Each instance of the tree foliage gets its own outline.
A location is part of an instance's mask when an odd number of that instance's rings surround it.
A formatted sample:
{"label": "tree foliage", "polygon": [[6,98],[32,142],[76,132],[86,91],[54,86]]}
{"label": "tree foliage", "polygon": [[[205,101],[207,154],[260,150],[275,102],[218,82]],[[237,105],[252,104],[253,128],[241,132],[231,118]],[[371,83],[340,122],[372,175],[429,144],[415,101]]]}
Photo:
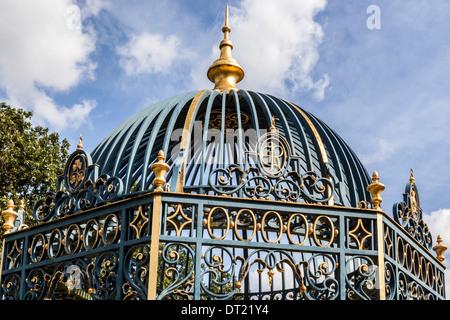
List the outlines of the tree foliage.
{"label": "tree foliage", "polygon": [[2,102],[0,106],[0,207],[2,211],[6,209],[6,205],[9,199],[13,199],[15,204],[19,206],[21,198],[25,200],[25,223],[33,225],[33,219],[31,214],[34,203],[39,199],[44,197],[47,191],[56,189],[56,177],[63,173],[64,164],[67,158],[70,144],[66,139],[60,140],[59,134],[55,132],[50,133],[48,128],[41,126],[32,126],[31,119],[33,113],[17,108],[13,108]]}

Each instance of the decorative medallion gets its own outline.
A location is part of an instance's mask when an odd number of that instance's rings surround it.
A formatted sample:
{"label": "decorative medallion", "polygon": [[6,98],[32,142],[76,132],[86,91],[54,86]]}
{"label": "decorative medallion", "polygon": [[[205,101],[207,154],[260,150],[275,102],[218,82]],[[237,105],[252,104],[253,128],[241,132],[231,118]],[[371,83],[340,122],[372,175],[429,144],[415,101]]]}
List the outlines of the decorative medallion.
{"label": "decorative medallion", "polygon": [[78,150],[71,155],[66,163],[64,174],[64,180],[66,189],[71,193],[73,193],[81,189],[84,184],[88,178],[87,171],[88,167],[90,164],[87,155],[84,150]]}
{"label": "decorative medallion", "polygon": [[[86,210],[95,207],[100,204],[113,201],[121,197],[123,190],[123,183],[121,179],[117,177],[111,177],[105,174],[98,176],[98,165],[92,163],[90,155],[83,150],[81,135],[75,152],[70,155],[66,163],[63,175],[58,178],[58,191],[55,193],[51,192],[47,193],[46,197],[36,202],[33,211],[33,217],[38,221],[48,221],[71,214],[81,210]],[[63,182],[65,188],[61,187]]]}
{"label": "decorative medallion", "polygon": [[217,168],[209,173],[208,184],[214,192],[218,194],[269,200],[270,199],[295,202],[326,203],[333,197],[334,186],[331,180],[321,176],[313,171],[304,172],[300,170],[299,156],[292,155],[290,146],[285,138],[277,132],[275,125],[275,118],[273,117],[269,132],[259,138],[254,151],[245,151],[244,165],[231,164],[224,168]]}
{"label": "decorative medallion", "polygon": [[424,246],[428,249],[431,249],[432,242],[432,238],[428,227],[423,220],[422,215],[422,209],[420,206],[420,202],[419,195],[412,169],[411,168],[409,182],[406,186],[403,196],[403,201],[394,204],[393,209],[393,213],[394,217],[403,228]]}
{"label": "decorative medallion", "polygon": [[[223,119],[221,110],[213,110],[210,112],[209,123],[209,128],[221,130],[222,122],[223,120],[224,122],[225,129],[230,129],[237,130],[239,127],[239,119],[238,121],[239,116],[236,112],[232,112],[227,109],[225,111],[225,115],[224,119]],[[246,131],[250,126],[250,116],[244,112],[240,112],[240,116],[241,128]],[[199,118],[203,119],[206,117],[203,115]]]}
{"label": "decorative medallion", "polygon": [[291,150],[285,138],[277,133],[274,123],[275,120],[273,118],[270,132],[267,133],[261,136],[256,145],[256,150],[259,168],[268,176],[276,178],[284,174],[290,159]]}

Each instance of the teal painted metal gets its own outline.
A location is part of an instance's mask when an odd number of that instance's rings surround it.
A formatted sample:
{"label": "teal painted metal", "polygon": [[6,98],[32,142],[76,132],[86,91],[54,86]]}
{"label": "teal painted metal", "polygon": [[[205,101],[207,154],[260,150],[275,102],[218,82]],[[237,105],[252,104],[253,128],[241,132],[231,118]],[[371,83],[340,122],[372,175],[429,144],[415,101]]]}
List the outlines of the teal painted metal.
{"label": "teal painted metal", "polygon": [[[302,115],[294,108],[282,100],[272,96],[245,90],[232,91],[228,94],[206,89],[196,107],[189,131],[191,148],[185,152],[192,155],[190,162],[186,163],[186,169],[184,174],[185,188],[186,192],[203,193],[210,193],[207,183],[207,172],[241,161],[244,153],[250,151],[254,147],[244,140],[245,130],[252,129],[259,138],[263,130],[268,131],[273,115],[276,120],[276,126],[279,131],[288,141],[293,154],[300,157],[299,168],[292,168],[297,171],[312,171],[324,177],[329,173],[335,182],[335,204],[356,207],[360,201],[370,201],[370,195],[365,190],[371,179],[357,157],[346,143],[331,129],[307,111],[301,109],[313,123],[320,135],[328,155],[328,163],[323,162],[316,137]],[[178,179],[171,178],[177,176],[186,155],[176,149],[179,143],[187,111],[193,98],[198,92],[189,92],[156,104],[144,110],[123,123],[98,145],[92,154],[93,161],[99,165],[102,173],[120,177],[124,182],[124,193],[130,195],[150,189],[153,175],[149,168],[154,161],[159,150],[163,150],[167,157],[167,162],[172,168],[167,177],[171,190],[175,190]],[[220,132],[219,144],[215,150],[212,138],[203,134],[194,137],[196,121],[203,133],[211,131],[212,112],[219,112],[220,116],[226,118],[228,113],[232,113],[236,120],[233,129],[236,134],[235,161],[227,158],[230,154],[226,139],[227,135],[225,123],[217,128]],[[222,159],[220,163],[205,163],[205,159]],[[246,121],[248,127],[244,128],[242,121]],[[199,145],[194,144],[197,138]],[[215,157],[210,156],[216,151]]]}
{"label": "teal painted metal", "polygon": [[[417,299],[445,299],[444,266],[430,252],[430,233],[421,220],[422,213],[412,175],[402,202],[394,205],[394,220],[383,212],[372,210],[366,189],[370,181],[369,175],[350,147],[328,126],[308,112],[273,96],[242,90],[223,91],[205,90],[191,110],[193,119],[187,119],[189,108],[200,92],[186,93],[155,104],[122,123],[89,155],[79,149],[69,157],[64,174],[58,180],[58,191],[37,202],[33,215],[42,223],[35,227],[13,232],[5,236],[2,264],[0,295],[1,299],[91,299],[95,300],[144,299],[150,296],[149,279],[157,279],[156,299],[267,299],[316,300],[356,299],[371,300],[383,298],[394,300]],[[151,166],[160,150],[164,151],[170,169],[164,191],[155,197]],[[157,274],[150,274],[150,246],[158,247],[153,240],[159,243]],[[151,234],[153,217],[160,218],[160,234]],[[183,192],[176,193],[179,174],[183,174]],[[179,149],[180,137],[187,139],[188,150]],[[334,205],[327,205],[332,197]]]}
{"label": "teal painted metal", "polygon": [[[378,264],[377,214],[375,210],[302,204],[289,202],[256,200],[164,192],[162,198],[161,219],[158,275],[148,275],[151,236],[149,223],[152,219],[152,205],[154,192],[80,212],[32,228],[14,232],[5,237],[0,294],[2,299],[147,299],[148,276],[158,276],[157,299],[290,299],[294,300],[339,299],[379,299],[380,280],[377,270],[383,270]],[[386,283],[386,298],[391,300],[420,298],[445,299],[444,268],[428,250],[409,236],[401,226],[384,214],[383,219],[383,236],[385,273],[381,275]],[[405,250],[409,250],[408,256],[403,257]]]}

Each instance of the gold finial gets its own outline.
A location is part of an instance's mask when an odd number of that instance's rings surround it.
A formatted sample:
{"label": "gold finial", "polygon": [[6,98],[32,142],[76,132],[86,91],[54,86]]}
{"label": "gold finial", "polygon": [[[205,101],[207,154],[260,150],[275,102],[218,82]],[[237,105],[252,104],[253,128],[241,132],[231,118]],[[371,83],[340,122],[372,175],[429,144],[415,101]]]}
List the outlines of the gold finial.
{"label": "gold finial", "polygon": [[82,134],[80,134],[79,142],[77,146],[77,150],[81,150],[83,147],[82,143],[83,139],[82,138]]}
{"label": "gold finial", "polygon": [[270,128],[270,132],[276,132],[275,121],[275,116],[272,116],[272,120]]}
{"label": "gold finial", "polygon": [[219,48],[221,51],[220,57],[209,67],[207,74],[208,79],[214,83],[216,83],[214,89],[222,90],[225,89],[227,93],[233,88],[236,89],[236,84],[244,78],[244,72],[242,68],[236,60],[232,58],[231,52],[233,48],[233,44],[229,38],[229,34],[231,30],[228,24],[228,7],[227,5],[225,16],[225,24],[222,29],[225,38],[220,43]]}
{"label": "gold finial", "polygon": [[2,211],[2,215],[5,221],[3,226],[5,230],[5,234],[10,233],[11,231],[14,227],[14,223],[18,216],[18,213],[14,211],[14,204],[13,200],[9,200],[7,206],[7,210]]}
{"label": "gold finial", "polygon": [[437,245],[433,247],[433,249],[436,253],[437,255],[437,259],[441,262],[443,262],[445,260],[444,253],[447,249],[447,246],[443,245],[442,243],[443,241],[441,235],[438,235],[437,240]]}
{"label": "gold finial", "polygon": [[165,158],[163,150],[160,150],[157,157],[157,162],[151,165],[151,169],[154,173],[155,177],[153,181],[153,185],[156,187],[154,191],[164,191],[162,187],[166,182],[165,176],[170,169],[170,166],[166,163],[165,162]]}
{"label": "gold finial", "polygon": [[410,169],[410,180],[409,178],[410,183],[413,183],[415,180],[413,172],[413,169]]}
{"label": "gold finial", "polygon": [[382,183],[378,182],[379,180],[378,172],[374,171],[372,176],[372,180],[373,182],[369,185],[367,186],[367,190],[371,195],[371,202],[376,210],[381,210],[380,203],[382,202],[381,193],[385,188],[385,187]]}

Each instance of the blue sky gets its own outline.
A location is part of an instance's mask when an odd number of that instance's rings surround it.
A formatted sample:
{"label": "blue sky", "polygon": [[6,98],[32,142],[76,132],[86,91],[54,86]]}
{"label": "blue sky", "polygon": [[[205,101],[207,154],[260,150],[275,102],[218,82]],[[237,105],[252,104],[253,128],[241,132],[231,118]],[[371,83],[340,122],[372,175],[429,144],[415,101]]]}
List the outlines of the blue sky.
{"label": "blue sky", "polygon": [[[370,174],[376,169],[387,189],[382,193],[384,210],[390,214],[393,203],[400,201],[412,167],[421,198],[421,205],[434,238],[441,233],[445,243],[450,244],[450,175],[447,169],[450,156],[450,89],[450,22],[450,2],[446,0],[370,0],[304,0],[245,0],[185,1],[43,0],[39,1],[3,0],[0,5],[0,100],[35,112],[35,124],[44,124],[68,139],[74,150],[81,132],[85,150],[92,151],[110,131],[130,116],[154,103],[180,93],[214,87],[206,78],[207,67],[218,57],[225,6],[230,6],[231,39],[234,45],[233,55],[246,71],[246,77],[237,87],[276,95],[300,105],[324,121],[350,145],[363,162]],[[371,4],[379,7],[380,29],[369,29],[366,22],[373,14],[366,11]]]}

